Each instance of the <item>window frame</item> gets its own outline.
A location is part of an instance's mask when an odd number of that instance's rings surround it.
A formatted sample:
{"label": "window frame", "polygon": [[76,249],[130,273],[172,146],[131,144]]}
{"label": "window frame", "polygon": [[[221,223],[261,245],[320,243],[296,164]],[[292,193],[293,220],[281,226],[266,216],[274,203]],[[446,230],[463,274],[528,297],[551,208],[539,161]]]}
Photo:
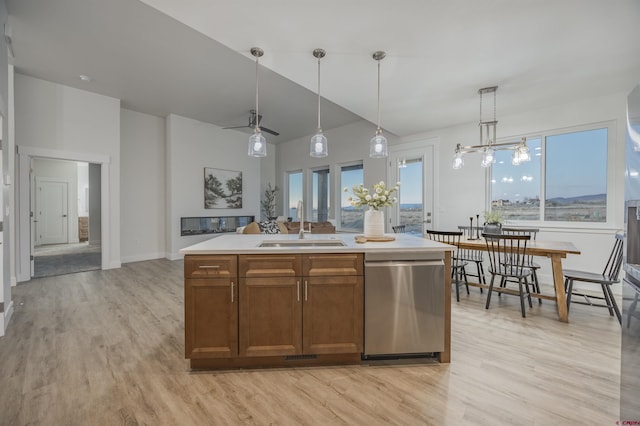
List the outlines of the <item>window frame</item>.
{"label": "window frame", "polygon": [[307,183],[306,192],[309,196],[305,199],[309,199],[308,208],[305,203],[305,208],[308,212],[308,217],[313,220],[314,214],[313,216],[314,189],[315,191],[313,179],[316,172],[326,170],[328,171],[328,177],[329,181],[327,191],[327,204],[328,202],[327,213],[330,218],[332,210],[331,209],[332,191],[333,187],[332,182],[332,169],[330,165],[325,165],[321,166],[314,167],[307,169],[308,174],[307,179]]}
{"label": "window frame", "polygon": [[[283,207],[284,217],[288,218],[290,213],[290,199],[291,195],[290,186],[290,176],[293,174],[301,174],[302,182],[302,199],[305,204],[305,174],[303,169],[297,169],[293,170],[289,170],[285,172],[283,188],[284,186],[286,197],[283,197],[284,205]],[[292,222],[296,222],[298,217],[292,217]]]}
{"label": "window frame", "polygon": [[[618,198],[615,192],[615,168],[616,154],[615,150],[616,138],[616,124],[614,120],[605,121],[524,134],[502,138],[498,138],[497,143],[519,140],[523,137],[529,139],[540,138],[541,142],[542,154],[540,169],[540,220],[527,220],[509,219],[509,223],[515,225],[565,229],[614,229],[616,225],[614,204]],[[547,137],[593,130],[607,129],[606,192],[606,221],[600,222],[549,221],[544,219],[546,199],[546,155]],[[493,168],[487,168],[486,172],[485,210],[490,211],[492,203],[492,182]]]}
{"label": "window frame", "polygon": [[[333,210],[336,224],[335,224],[337,231],[347,233],[362,233],[364,228],[350,228],[342,227],[341,215],[342,203],[342,197],[345,186],[342,181],[342,169],[345,168],[355,166],[362,166],[363,182],[364,184],[364,173],[365,169],[363,160],[358,160],[349,162],[334,164],[334,185],[336,197]],[[363,212],[363,219],[364,217],[364,210]]]}

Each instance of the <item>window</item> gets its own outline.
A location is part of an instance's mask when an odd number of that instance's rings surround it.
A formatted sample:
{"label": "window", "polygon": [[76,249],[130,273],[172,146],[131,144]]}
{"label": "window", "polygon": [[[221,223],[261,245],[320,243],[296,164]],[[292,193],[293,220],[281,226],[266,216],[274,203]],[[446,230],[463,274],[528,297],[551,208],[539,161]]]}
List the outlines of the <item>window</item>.
{"label": "window", "polygon": [[421,157],[404,159],[399,162],[398,169],[399,180],[402,184],[399,191],[399,224],[406,226],[405,232],[423,234],[423,178],[423,158]]}
{"label": "window", "polygon": [[540,220],[540,195],[541,187],[540,176],[542,152],[541,147],[541,138],[527,138],[527,145],[530,151],[531,160],[514,167],[511,162],[513,151],[496,151],[496,161],[492,168],[491,190],[492,194],[491,208],[502,212],[505,220]]}
{"label": "window", "polygon": [[571,132],[549,132],[537,137],[526,138],[532,157],[532,161],[516,166],[511,165],[511,151],[498,151],[491,178],[491,208],[502,212],[505,219],[553,222],[581,222],[604,223],[607,219],[607,173],[608,127],[593,127]]}
{"label": "window", "polygon": [[327,222],[329,214],[330,184],[330,172],[329,168],[313,170],[312,175],[312,220],[315,222]]}
{"label": "window", "polygon": [[[364,213],[362,209],[358,209],[350,206],[349,198],[351,191],[347,192],[341,191],[341,201],[340,210],[339,229],[345,231],[352,231],[354,232],[363,231],[364,217]],[[361,164],[346,165],[340,166],[340,188],[346,187],[350,189],[355,185],[361,185],[364,181],[363,165]]]}
{"label": "window", "polygon": [[303,176],[302,171],[287,172],[287,180],[288,178],[287,186],[288,190],[287,211],[288,217],[291,217],[293,221],[298,221],[298,216],[297,207],[298,201],[303,200]]}

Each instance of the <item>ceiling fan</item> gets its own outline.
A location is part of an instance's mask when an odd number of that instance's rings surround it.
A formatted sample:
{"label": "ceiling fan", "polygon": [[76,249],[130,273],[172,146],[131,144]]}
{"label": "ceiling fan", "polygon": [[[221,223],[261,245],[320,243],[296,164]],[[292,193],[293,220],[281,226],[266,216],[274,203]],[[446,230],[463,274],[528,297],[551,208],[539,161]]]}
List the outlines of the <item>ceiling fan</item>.
{"label": "ceiling fan", "polygon": [[252,109],[250,111],[249,120],[248,124],[241,126],[225,127],[222,129],[240,129],[244,128],[255,129],[256,124],[260,126],[260,130],[278,137],[279,132],[270,129],[262,126],[260,124],[263,115],[256,115],[256,110]]}

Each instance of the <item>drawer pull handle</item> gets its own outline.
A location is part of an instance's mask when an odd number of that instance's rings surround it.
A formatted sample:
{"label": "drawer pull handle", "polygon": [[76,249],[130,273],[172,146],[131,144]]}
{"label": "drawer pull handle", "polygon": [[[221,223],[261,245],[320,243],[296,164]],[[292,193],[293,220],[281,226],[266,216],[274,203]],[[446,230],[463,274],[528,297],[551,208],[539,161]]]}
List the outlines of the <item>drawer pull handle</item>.
{"label": "drawer pull handle", "polygon": [[308,299],[308,282],[309,281],[305,280],[304,287],[304,295],[305,303]]}
{"label": "drawer pull handle", "polygon": [[201,269],[220,269],[220,266],[218,265],[199,265],[198,268]]}
{"label": "drawer pull handle", "polygon": [[231,281],[231,303],[234,303],[234,283],[235,282]]}
{"label": "drawer pull handle", "polygon": [[300,299],[300,281],[297,281],[297,300],[299,303]]}

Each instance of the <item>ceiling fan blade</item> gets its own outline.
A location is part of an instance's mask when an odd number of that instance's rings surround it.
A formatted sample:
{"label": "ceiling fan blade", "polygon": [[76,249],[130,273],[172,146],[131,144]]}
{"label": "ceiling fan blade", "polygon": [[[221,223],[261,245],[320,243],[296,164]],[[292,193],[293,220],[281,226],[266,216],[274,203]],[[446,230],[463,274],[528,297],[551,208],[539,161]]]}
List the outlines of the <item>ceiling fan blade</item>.
{"label": "ceiling fan blade", "polygon": [[250,128],[250,126],[244,125],[240,126],[224,127],[222,128],[225,129],[235,129],[246,128]]}
{"label": "ceiling fan blade", "polygon": [[279,136],[280,134],[277,132],[273,130],[269,129],[265,127],[260,127],[261,131],[263,131],[267,133],[271,134],[275,136]]}

